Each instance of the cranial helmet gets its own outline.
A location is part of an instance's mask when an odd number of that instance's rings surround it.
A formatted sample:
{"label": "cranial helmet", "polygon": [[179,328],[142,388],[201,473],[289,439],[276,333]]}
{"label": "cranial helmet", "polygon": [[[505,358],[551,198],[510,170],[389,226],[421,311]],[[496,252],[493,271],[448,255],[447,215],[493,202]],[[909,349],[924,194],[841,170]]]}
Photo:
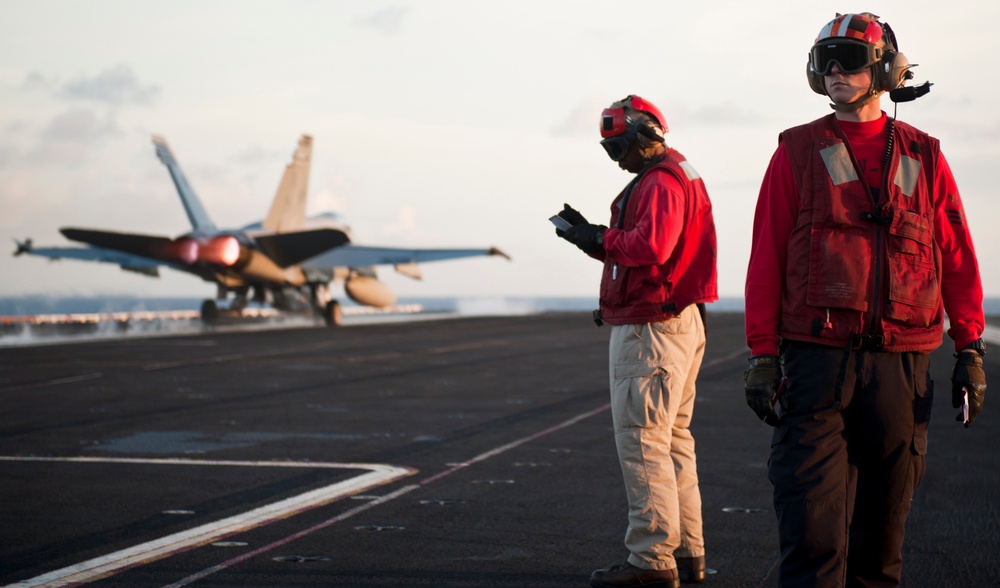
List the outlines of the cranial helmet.
{"label": "cranial helmet", "polygon": [[612,160],[617,161],[622,159],[635,140],[665,143],[664,134],[669,130],[664,116],[656,106],[636,95],[630,95],[625,98],[612,104],[602,112],[600,127],[602,139],[601,143]]}
{"label": "cranial helmet", "polygon": [[851,74],[871,69],[872,83],[868,94],[852,103],[833,105],[835,109],[845,111],[856,110],[876,99],[881,93],[890,91],[903,85],[907,79],[912,78],[911,65],[905,56],[899,52],[894,33],[887,23],[880,22],[878,16],[868,12],[857,14],[839,14],[822,28],[810,51],[807,66],[807,77],[811,89],[818,94],[827,95],[824,78],[831,70],[835,62],[844,73]]}

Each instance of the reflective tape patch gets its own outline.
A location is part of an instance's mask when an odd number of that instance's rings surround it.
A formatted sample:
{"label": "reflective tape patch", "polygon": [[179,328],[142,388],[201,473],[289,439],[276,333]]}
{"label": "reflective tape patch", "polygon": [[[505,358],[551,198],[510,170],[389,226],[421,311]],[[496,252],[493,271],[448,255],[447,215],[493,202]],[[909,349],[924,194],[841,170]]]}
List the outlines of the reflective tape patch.
{"label": "reflective tape patch", "polygon": [[859,180],[849,153],[843,143],[838,143],[819,151],[832,181],[834,185],[840,185],[852,181]]}
{"label": "reflective tape patch", "polygon": [[906,197],[912,197],[917,183],[921,167],[921,161],[904,155],[900,157],[900,161],[894,178],[893,183],[898,186]]}
{"label": "reflective tape patch", "polygon": [[679,162],[680,167],[684,170],[686,176],[689,181],[692,181],[700,178],[700,174],[696,170],[687,160]]}

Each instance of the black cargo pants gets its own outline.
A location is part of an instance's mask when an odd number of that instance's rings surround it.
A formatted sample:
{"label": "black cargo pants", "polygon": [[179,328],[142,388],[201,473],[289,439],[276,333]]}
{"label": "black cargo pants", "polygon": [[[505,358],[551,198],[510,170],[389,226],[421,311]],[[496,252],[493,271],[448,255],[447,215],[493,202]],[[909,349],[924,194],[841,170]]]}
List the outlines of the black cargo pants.
{"label": "black cargo pants", "polygon": [[768,474],[774,488],[774,503],[778,519],[781,552],[780,581],[784,587],[896,586],[901,581],[903,530],[913,494],[924,472],[928,425],[934,388],[928,374],[928,354],[845,349],[788,341],[783,352],[787,382],[780,401],[782,417],[773,434]]}

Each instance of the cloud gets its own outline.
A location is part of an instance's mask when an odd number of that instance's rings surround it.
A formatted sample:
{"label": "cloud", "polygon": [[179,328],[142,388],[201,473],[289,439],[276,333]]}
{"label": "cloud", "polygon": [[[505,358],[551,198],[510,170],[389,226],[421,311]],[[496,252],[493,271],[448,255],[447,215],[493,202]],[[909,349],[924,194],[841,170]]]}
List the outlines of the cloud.
{"label": "cloud", "polygon": [[403,21],[409,11],[409,7],[403,6],[390,6],[377,11],[366,16],[357,18],[354,23],[363,28],[369,28],[386,35],[393,35],[399,32]]}
{"label": "cloud", "polygon": [[380,232],[384,235],[406,235],[419,234],[420,232],[417,227],[417,210],[412,206],[408,205],[404,205],[397,210],[396,218],[391,222],[382,226]]}
{"label": "cloud", "polygon": [[116,136],[121,134],[120,130],[111,118],[101,121],[92,111],[81,108],[73,108],[54,118],[48,127],[43,132],[43,138],[55,140],[92,141],[108,136]]}
{"label": "cloud", "polygon": [[31,71],[24,80],[21,85],[21,89],[29,92],[37,90],[49,91],[52,86],[52,82],[37,71]]}
{"label": "cloud", "polygon": [[17,134],[28,129],[29,125],[27,121],[23,120],[13,120],[6,125],[3,129],[3,133],[10,135]]}
{"label": "cloud", "polygon": [[20,151],[23,146],[21,139],[26,133],[29,127],[27,123],[22,119],[12,120],[0,129],[0,170],[15,163],[20,155]]}
{"label": "cloud", "polygon": [[42,131],[40,144],[32,155],[33,160],[44,163],[78,164],[85,160],[88,153],[104,138],[121,136],[122,132],[115,121],[109,116],[102,120],[90,110],[81,108],[73,108],[55,117],[46,129]]}
{"label": "cloud", "polygon": [[309,195],[307,202],[307,214],[312,215],[331,212],[339,214],[347,208],[348,199],[343,196],[332,191],[323,189],[313,194]]}
{"label": "cloud", "polygon": [[[141,85],[130,66],[124,65],[119,65],[102,71],[92,78],[82,77],[76,81],[65,84],[59,92],[62,97],[95,101],[113,106],[130,105],[150,106],[157,100],[161,92],[159,85]],[[39,81],[44,82],[44,78],[39,77]]]}
{"label": "cloud", "polygon": [[0,146],[0,169],[5,167],[16,159],[17,155],[17,151],[13,148],[4,146]]}

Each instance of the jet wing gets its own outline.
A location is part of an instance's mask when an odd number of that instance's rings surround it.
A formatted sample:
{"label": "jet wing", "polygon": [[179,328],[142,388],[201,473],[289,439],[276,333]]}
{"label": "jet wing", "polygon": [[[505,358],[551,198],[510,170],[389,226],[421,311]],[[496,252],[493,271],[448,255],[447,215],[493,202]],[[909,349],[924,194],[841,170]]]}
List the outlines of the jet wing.
{"label": "jet wing", "polygon": [[312,258],[302,264],[304,269],[329,269],[335,267],[361,267],[383,265],[405,266],[413,264],[470,257],[498,255],[510,259],[508,255],[496,248],[482,249],[423,249],[378,247],[347,244]]}
{"label": "jet wing", "polygon": [[292,266],[314,257],[335,248],[339,248],[350,241],[346,233],[337,229],[328,228],[322,229],[260,235],[254,237],[260,251],[282,268]]}
{"label": "jet wing", "polygon": [[34,247],[28,242],[18,244],[18,249],[15,255],[28,254],[48,258],[53,260],[70,259],[115,264],[119,265],[123,270],[131,271],[155,277],[159,276],[158,268],[162,265],[168,265],[154,260],[114,250],[96,247],[80,247],[76,248],[68,247]]}

